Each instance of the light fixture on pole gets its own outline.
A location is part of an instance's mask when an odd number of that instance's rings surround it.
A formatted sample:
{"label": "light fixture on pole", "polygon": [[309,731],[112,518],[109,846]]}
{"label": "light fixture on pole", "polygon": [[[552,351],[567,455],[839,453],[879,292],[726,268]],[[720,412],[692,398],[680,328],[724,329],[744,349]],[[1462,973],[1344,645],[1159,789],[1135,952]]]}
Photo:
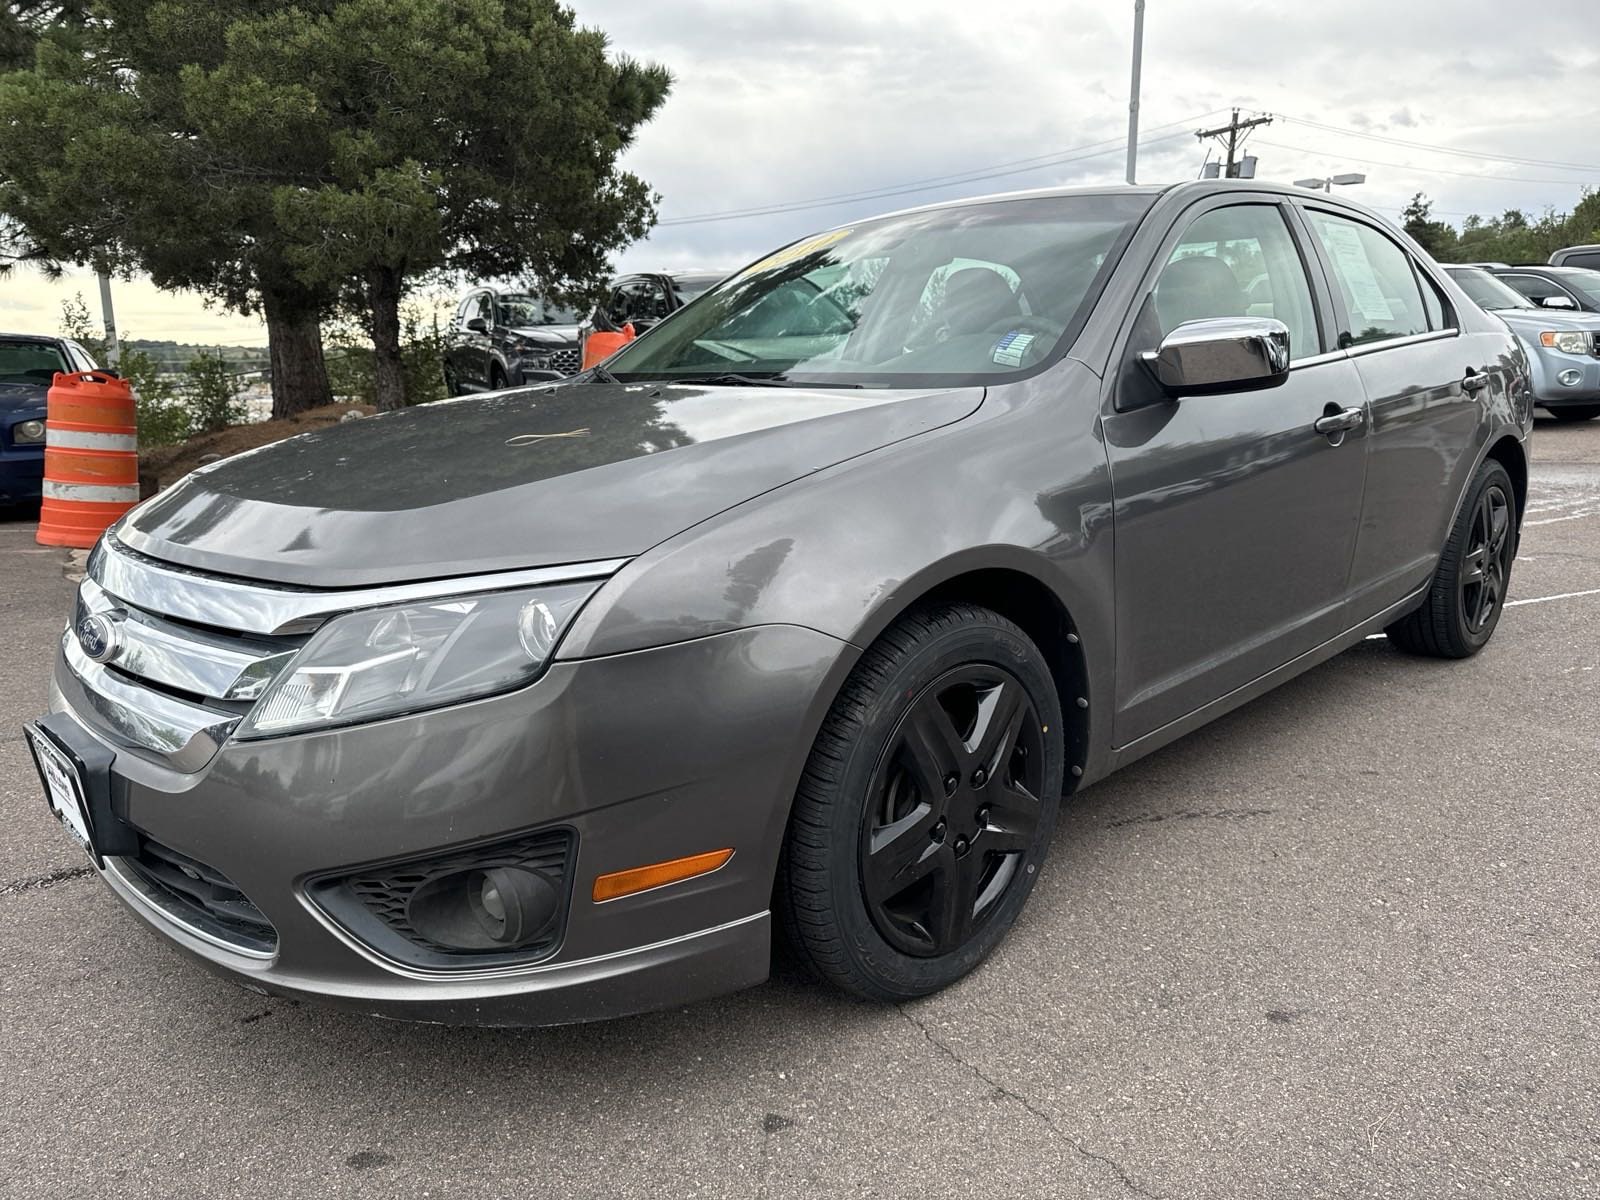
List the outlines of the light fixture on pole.
{"label": "light fixture on pole", "polygon": [[1361,173],[1344,173],[1322,178],[1316,178],[1296,180],[1295,186],[1324,191],[1329,194],[1334,185],[1342,186],[1366,183],[1366,176]]}

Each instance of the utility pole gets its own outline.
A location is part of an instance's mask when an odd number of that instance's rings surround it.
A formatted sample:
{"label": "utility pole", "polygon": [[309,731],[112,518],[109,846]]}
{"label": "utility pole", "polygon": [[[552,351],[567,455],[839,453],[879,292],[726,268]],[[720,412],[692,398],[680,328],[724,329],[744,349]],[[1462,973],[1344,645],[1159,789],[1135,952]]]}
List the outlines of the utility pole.
{"label": "utility pole", "polygon": [[1222,172],[1224,178],[1240,178],[1240,164],[1237,160],[1237,151],[1250,130],[1258,126],[1270,124],[1274,118],[1268,113],[1244,121],[1240,120],[1239,109],[1235,107],[1228,125],[1194,132],[1198,139],[1214,138],[1225,146],[1226,157]]}
{"label": "utility pole", "polygon": [[114,315],[109,274],[97,271],[106,343],[106,355],[109,367],[116,368],[120,360],[120,348]]}
{"label": "utility pole", "polygon": [[1142,52],[1142,43],[1145,0],[1135,0],[1134,11],[1134,25],[1126,167],[1126,182],[1131,185],[1136,182],[1136,170]]}

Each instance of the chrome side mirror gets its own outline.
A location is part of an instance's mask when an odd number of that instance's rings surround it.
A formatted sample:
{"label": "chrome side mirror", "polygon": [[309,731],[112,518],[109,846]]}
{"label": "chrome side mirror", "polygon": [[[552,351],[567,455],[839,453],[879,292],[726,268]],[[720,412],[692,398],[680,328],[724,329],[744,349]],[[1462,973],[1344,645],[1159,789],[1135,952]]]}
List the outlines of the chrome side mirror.
{"label": "chrome side mirror", "polygon": [[1538,302],[1542,308],[1561,310],[1577,310],[1578,304],[1571,298],[1564,295],[1551,295],[1540,298]]}
{"label": "chrome side mirror", "polygon": [[1289,332],[1285,324],[1275,319],[1249,317],[1241,318],[1211,318],[1183,322],[1163,339],[1158,350],[1143,351],[1138,357],[1161,386],[1173,396],[1270,388],[1282,384],[1288,377],[1290,359]]}

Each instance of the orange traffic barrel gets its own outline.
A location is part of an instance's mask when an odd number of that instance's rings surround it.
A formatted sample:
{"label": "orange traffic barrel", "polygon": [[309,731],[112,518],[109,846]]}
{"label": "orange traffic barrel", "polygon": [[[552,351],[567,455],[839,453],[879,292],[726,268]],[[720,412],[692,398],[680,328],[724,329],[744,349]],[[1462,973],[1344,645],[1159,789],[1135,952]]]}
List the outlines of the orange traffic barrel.
{"label": "orange traffic barrel", "polygon": [[631,322],[624,325],[620,332],[601,331],[597,330],[589,333],[583,344],[582,369],[586,370],[608,358],[636,336]]}
{"label": "orange traffic barrel", "polygon": [[56,373],[48,393],[43,490],[37,541],[43,545],[92,548],[104,530],[139,500],[136,412],[134,395],[127,381],[105,372]]}

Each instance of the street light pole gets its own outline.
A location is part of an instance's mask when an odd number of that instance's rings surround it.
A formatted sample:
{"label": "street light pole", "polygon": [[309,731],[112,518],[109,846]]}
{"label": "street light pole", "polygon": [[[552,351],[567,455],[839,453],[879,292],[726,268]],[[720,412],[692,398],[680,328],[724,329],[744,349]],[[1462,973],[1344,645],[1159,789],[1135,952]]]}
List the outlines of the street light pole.
{"label": "street light pole", "polygon": [[106,355],[109,367],[116,368],[120,360],[120,347],[114,315],[109,274],[103,272],[97,272],[106,342]]}
{"label": "street light pole", "polygon": [[1136,170],[1142,55],[1142,42],[1145,0],[1134,0],[1134,25],[1126,167],[1126,181],[1129,185],[1136,183]]}

